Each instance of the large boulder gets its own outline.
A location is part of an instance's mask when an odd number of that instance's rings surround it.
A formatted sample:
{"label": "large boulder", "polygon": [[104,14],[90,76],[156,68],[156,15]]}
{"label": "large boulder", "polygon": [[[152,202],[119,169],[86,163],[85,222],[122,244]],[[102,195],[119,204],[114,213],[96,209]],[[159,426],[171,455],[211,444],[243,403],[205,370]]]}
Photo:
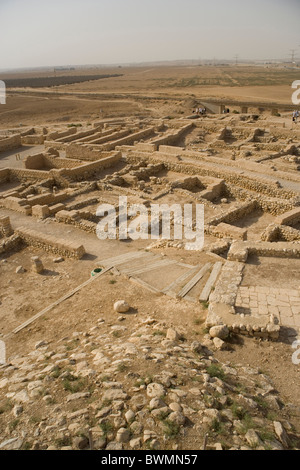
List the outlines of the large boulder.
{"label": "large boulder", "polygon": [[224,340],[229,336],[229,330],[227,326],[225,325],[218,325],[210,328],[209,333],[212,338],[218,338]]}
{"label": "large boulder", "polygon": [[124,300],[120,300],[114,303],[114,311],[118,313],[125,313],[129,311],[130,307],[128,303]]}

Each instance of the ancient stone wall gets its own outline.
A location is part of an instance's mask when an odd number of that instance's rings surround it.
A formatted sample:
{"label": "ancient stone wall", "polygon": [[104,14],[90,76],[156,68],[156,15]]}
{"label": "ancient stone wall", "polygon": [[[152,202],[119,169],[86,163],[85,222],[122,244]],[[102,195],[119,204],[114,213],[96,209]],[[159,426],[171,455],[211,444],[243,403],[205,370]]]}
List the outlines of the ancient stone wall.
{"label": "ancient stone wall", "polygon": [[255,200],[251,200],[244,203],[240,204],[236,207],[230,208],[223,214],[219,216],[213,218],[208,221],[208,224],[213,225],[217,225],[221,223],[224,223],[229,224],[234,222],[238,220],[251,213],[257,209],[257,203]]}
{"label": "ancient stone wall", "polygon": [[31,135],[25,136],[21,138],[22,144],[23,145],[42,145],[44,142],[46,138],[46,136],[42,134],[38,135]]}
{"label": "ancient stone wall", "polygon": [[0,152],[8,151],[9,150],[16,149],[22,146],[21,137],[21,135],[20,134],[16,134],[11,136],[0,140]]}
{"label": "ancient stone wall", "polygon": [[75,134],[79,135],[77,133],[77,128],[75,127],[71,127],[66,130],[62,131],[55,131],[47,135],[47,140],[59,140],[65,137],[70,136]]}
{"label": "ancient stone wall", "polygon": [[282,214],[276,218],[275,223],[279,225],[290,225],[292,226],[300,222],[300,207],[297,207],[283,214]]}
{"label": "ancient stone wall", "polygon": [[0,241],[0,254],[4,254],[4,253],[18,249],[22,246],[23,242],[20,236],[19,236],[15,234],[11,236]]}
{"label": "ancient stone wall", "polygon": [[10,197],[0,199],[0,207],[2,207],[23,213],[26,215],[30,215],[31,213],[31,207],[28,203],[26,199],[16,198],[18,197],[8,196]]}
{"label": "ancient stone wall", "polygon": [[13,230],[11,226],[10,219],[9,217],[0,217],[0,235],[2,235],[4,237],[8,237],[12,235],[13,234]]}
{"label": "ancient stone wall", "polygon": [[53,236],[47,235],[37,231],[28,229],[23,227],[19,227],[15,232],[26,244],[32,246],[40,248],[44,250],[61,256],[73,258],[77,259],[81,259],[85,252],[84,247],[75,242],[69,242],[64,239],[60,239]]}
{"label": "ancient stone wall", "polygon": [[9,169],[1,169],[0,172],[0,184],[3,184],[9,181],[9,178],[10,174]]}

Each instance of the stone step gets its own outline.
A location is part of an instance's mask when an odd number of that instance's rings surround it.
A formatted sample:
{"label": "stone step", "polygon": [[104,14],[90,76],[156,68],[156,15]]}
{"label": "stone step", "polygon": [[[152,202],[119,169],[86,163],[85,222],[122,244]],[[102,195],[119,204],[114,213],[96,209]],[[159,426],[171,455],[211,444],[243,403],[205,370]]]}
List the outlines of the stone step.
{"label": "stone step", "polygon": [[217,279],[219,274],[221,271],[223,263],[221,262],[216,262],[214,266],[210,275],[200,295],[199,300],[202,301],[207,301],[209,298],[210,293]]}
{"label": "stone step", "polygon": [[184,286],[178,294],[179,297],[185,297],[196,284],[202,279],[204,275],[208,272],[212,265],[212,263],[206,263],[195,276]]}

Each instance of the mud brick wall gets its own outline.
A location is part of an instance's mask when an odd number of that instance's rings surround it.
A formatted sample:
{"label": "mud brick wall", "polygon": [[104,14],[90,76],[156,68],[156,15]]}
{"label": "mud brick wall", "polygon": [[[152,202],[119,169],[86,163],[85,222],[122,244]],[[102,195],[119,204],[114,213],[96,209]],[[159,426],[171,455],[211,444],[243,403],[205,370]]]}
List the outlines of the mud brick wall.
{"label": "mud brick wall", "polygon": [[231,238],[237,240],[246,240],[247,238],[247,230],[228,224],[224,223],[221,223],[215,226],[211,226],[209,229],[209,233],[210,233],[219,238]]}
{"label": "mud brick wall", "polygon": [[2,234],[2,236],[7,237],[11,236],[13,234],[13,230],[11,226],[10,219],[9,217],[0,217],[0,234]]}
{"label": "mud brick wall", "polygon": [[32,155],[27,156],[24,161],[24,165],[26,169],[32,169],[39,170],[43,169],[45,165],[44,162],[44,156],[41,152],[40,154]]}
{"label": "mud brick wall", "polygon": [[0,242],[0,254],[1,254],[18,249],[20,249],[22,247],[23,241],[21,237],[15,234],[5,239],[4,240]]}
{"label": "mud brick wall", "polygon": [[241,200],[245,200],[249,199],[249,196],[257,201],[258,208],[264,212],[268,212],[275,216],[281,214],[294,208],[295,204],[294,199],[288,200],[282,200],[278,198],[268,198],[252,191],[252,196],[248,191],[236,186],[226,183],[226,196],[235,198]]}
{"label": "mud brick wall", "polygon": [[278,227],[279,231],[280,240],[287,241],[293,241],[300,240],[300,230],[295,229],[291,227],[283,225],[282,225]]}
{"label": "mud brick wall", "polygon": [[38,205],[47,205],[53,203],[57,204],[69,198],[71,196],[66,191],[62,191],[60,192],[55,194],[51,193],[40,194],[35,196],[30,197],[26,199],[27,203],[31,206]]}
{"label": "mud brick wall", "polygon": [[102,152],[98,150],[96,150],[91,146],[87,144],[80,144],[75,143],[68,145],[66,148],[66,155],[67,159],[74,159],[88,161],[96,161],[101,159],[104,158]]}
{"label": "mud brick wall", "polygon": [[0,184],[3,184],[9,181],[9,178],[10,174],[9,169],[4,169],[0,170]]}
{"label": "mud brick wall", "polygon": [[134,143],[134,142],[151,136],[155,132],[155,128],[154,127],[150,127],[141,131],[131,134],[128,136],[108,143],[104,144],[101,146],[101,150],[103,150],[107,151],[112,150],[122,145],[128,145]]}
{"label": "mud brick wall", "polygon": [[61,150],[65,150],[68,144],[60,142],[61,141],[45,141],[44,144],[45,149],[52,148],[52,149]]}
{"label": "mud brick wall", "polygon": [[30,135],[22,137],[21,140],[23,145],[42,145],[47,137],[42,134],[39,135]]}
{"label": "mud brick wall", "polygon": [[51,177],[48,171],[44,171],[31,169],[9,168],[10,181],[18,180],[19,181],[25,181],[29,180],[34,181],[41,181],[47,179]]}
{"label": "mud brick wall", "polygon": [[85,164],[72,169],[64,170],[60,170],[62,176],[70,177],[75,179],[79,177],[86,177],[94,174],[99,171],[103,169],[108,168],[119,162],[122,157],[120,152],[116,152],[110,156],[97,161]]}
{"label": "mud brick wall", "polygon": [[[240,172],[234,173],[228,169],[220,169],[217,163],[210,165],[205,162],[199,161],[192,163],[179,163],[175,161],[174,155],[159,154],[161,152],[155,152],[148,155],[148,161],[155,162],[163,160],[165,165],[166,169],[180,173],[196,175],[209,176],[219,179],[224,179],[228,185],[229,184],[246,189],[253,192],[260,193],[280,199],[291,199],[297,197],[296,193],[278,188],[276,184],[265,178],[258,176],[252,178],[244,175],[240,169]],[[138,153],[134,148],[131,149],[126,147],[121,149],[126,153],[128,162],[139,162],[145,156]]]}
{"label": "mud brick wall", "polygon": [[136,149],[141,152],[153,152],[157,150],[158,148],[159,147],[155,144],[147,143],[137,143],[135,146]]}
{"label": "mud brick wall", "polygon": [[85,200],[77,202],[78,203],[69,204],[67,207],[68,210],[75,210],[92,205],[96,204],[99,202],[99,198],[95,197],[90,197]]}
{"label": "mud brick wall", "polygon": [[60,138],[59,142],[64,143],[68,143],[81,138],[89,136],[94,134],[99,130],[102,128],[98,126],[97,127],[86,131],[84,131],[78,132],[73,134],[75,135],[69,135],[65,137],[61,138]]}
{"label": "mud brick wall", "polygon": [[53,157],[49,155],[44,155],[44,163],[46,167],[51,168],[58,168],[56,169],[65,168],[74,168],[80,166],[82,163],[80,161],[72,159],[57,157]]}
{"label": "mud brick wall", "polygon": [[278,225],[290,225],[292,226],[297,223],[300,222],[300,207],[297,207],[277,217],[275,221]]}
{"label": "mud brick wall", "polygon": [[93,134],[89,136],[83,137],[75,140],[77,141],[73,142],[77,144],[84,143],[89,143],[89,142],[105,136],[106,135],[111,134],[112,131],[110,129],[109,131],[101,132],[96,132]]}
{"label": "mud brick wall", "polygon": [[226,213],[216,217],[213,218],[207,223],[211,225],[216,225],[221,223],[225,223],[229,224],[251,213],[257,209],[257,203],[254,199],[254,201],[249,201],[242,204],[237,207],[229,209]]}
{"label": "mud brick wall", "polygon": [[279,242],[275,243],[263,241],[257,241],[253,242],[247,241],[246,242],[234,241],[228,253],[228,260],[237,261],[241,261],[246,262],[248,255],[253,255],[270,257],[287,258],[300,258],[300,243],[296,241],[297,242]]}
{"label": "mud brick wall", "polygon": [[2,207],[26,214],[26,215],[30,215],[31,213],[31,208],[26,199],[22,199],[15,197],[9,196],[9,197],[1,199],[0,200],[0,207]]}
{"label": "mud brick wall", "polygon": [[291,227],[283,225],[270,224],[264,231],[261,235],[261,240],[264,241],[272,242],[277,241],[291,241],[289,242],[300,240],[300,230],[295,229]]}
{"label": "mud brick wall", "polygon": [[211,184],[207,186],[206,190],[205,190],[200,193],[200,197],[201,197],[208,200],[208,201],[212,201],[219,198],[224,194],[225,190],[225,183],[224,179],[219,181]]}
{"label": "mud brick wall", "polygon": [[1,152],[18,148],[22,146],[21,135],[19,134],[17,134],[0,140],[0,152]]}
{"label": "mud brick wall", "polygon": [[131,130],[127,129],[123,130],[120,130],[116,132],[110,132],[108,133],[107,131],[100,136],[93,138],[95,139],[90,139],[89,144],[93,145],[96,144],[103,144],[110,141],[114,141],[122,138],[127,136],[133,132],[137,131],[137,128]]}
{"label": "mud brick wall", "polygon": [[[96,231],[97,223],[89,220],[84,220],[86,219],[82,218],[80,212],[74,210],[72,211],[62,210],[56,214],[56,220],[59,222],[74,226],[89,233],[96,233]],[[82,215],[87,215],[84,213],[82,213]]]}
{"label": "mud brick wall", "polygon": [[69,129],[62,131],[55,131],[47,135],[47,140],[58,140],[68,136],[73,135],[77,133],[77,128],[75,127],[70,127]]}
{"label": "mud brick wall", "polygon": [[32,155],[28,156],[24,161],[25,169],[31,169],[42,170],[56,168],[73,168],[81,165],[81,162],[78,162],[78,160],[74,160],[57,157],[55,157],[41,153],[42,154]]}
{"label": "mud brick wall", "polygon": [[186,132],[195,126],[191,123],[169,134],[164,135],[160,137],[153,139],[150,143],[154,144],[160,147],[161,146],[169,146],[177,142],[184,134]]}
{"label": "mud brick wall", "polygon": [[85,252],[84,247],[75,242],[68,242],[64,239],[61,239],[32,230],[23,227],[19,227],[15,232],[27,245],[36,247],[41,248],[47,252],[50,252],[61,256],[78,259],[81,259]]}

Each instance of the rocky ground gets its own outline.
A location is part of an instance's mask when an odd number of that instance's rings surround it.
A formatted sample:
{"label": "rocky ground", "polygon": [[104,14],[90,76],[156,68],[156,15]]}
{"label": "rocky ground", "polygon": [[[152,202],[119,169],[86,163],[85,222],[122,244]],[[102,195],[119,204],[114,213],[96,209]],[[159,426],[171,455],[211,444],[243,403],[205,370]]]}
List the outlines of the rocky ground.
{"label": "rocky ground", "polygon": [[215,345],[209,334],[202,336],[200,341],[191,340],[179,329],[170,328],[167,322],[135,315],[135,329],[130,328],[126,313],[117,314],[111,322],[101,317],[88,331],[73,331],[69,336],[49,342],[40,340],[30,354],[17,356],[0,369],[0,449],[65,450],[94,448],[112,450],[128,449],[197,450],[204,446],[208,449],[276,450],[300,449],[299,407],[284,402],[271,379],[260,369],[218,360]]}

